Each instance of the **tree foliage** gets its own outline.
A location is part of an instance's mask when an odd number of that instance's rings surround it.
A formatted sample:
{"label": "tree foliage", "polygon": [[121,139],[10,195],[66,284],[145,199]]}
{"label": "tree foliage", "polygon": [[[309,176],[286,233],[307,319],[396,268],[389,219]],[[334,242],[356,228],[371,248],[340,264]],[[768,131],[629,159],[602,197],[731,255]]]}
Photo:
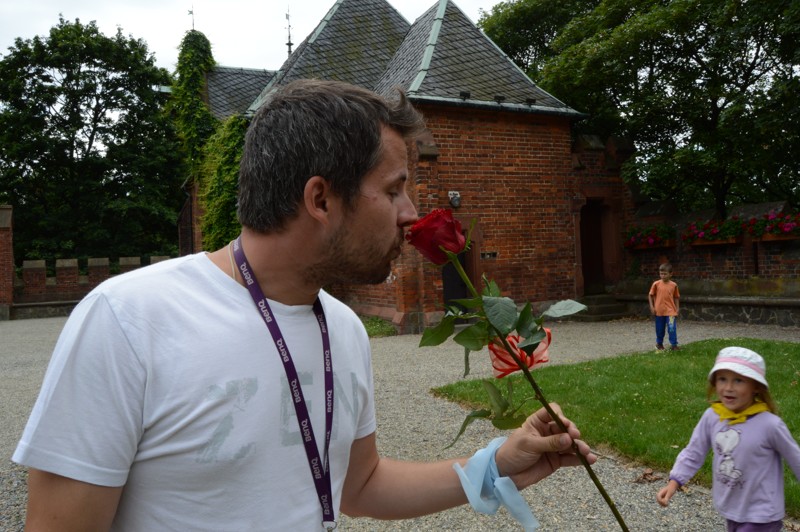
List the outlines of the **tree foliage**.
{"label": "tree foliage", "polygon": [[0,62],[0,201],[14,206],[15,258],[34,258],[139,256],[143,254],[173,254],[176,250],[176,214],[180,204],[180,151],[170,119],[162,112],[164,95],[156,89],[171,83],[168,72],[155,66],[155,61],[143,41],[123,36],[120,29],[113,38],[101,34],[95,23],[67,22],[62,17],[46,36],[25,40],[18,38]]}
{"label": "tree foliage", "polygon": [[[627,136],[635,142],[638,155],[625,167],[625,176],[653,198],[675,200],[683,210],[712,207],[723,216],[731,204],[788,198],[795,207],[800,206],[800,135],[798,77],[800,62],[800,4],[795,0],[765,0],[757,2],[738,0],[602,0],[589,10],[585,4],[572,11],[579,14],[559,27],[547,45],[551,55],[539,72],[538,83],[571,106],[591,116],[578,128],[605,136]],[[556,27],[564,21],[557,13],[546,14]],[[538,0],[519,0],[518,4],[539,4]],[[495,11],[483,24],[488,29]]]}
{"label": "tree foliage", "polygon": [[556,52],[551,45],[562,29],[575,17],[591,10],[600,0],[567,0],[556,2],[549,0],[520,0],[503,2],[494,6],[490,13],[482,12],[478,24],[506,54],[534,80],[539,79],[541,69],[547,61],[555,56]]}

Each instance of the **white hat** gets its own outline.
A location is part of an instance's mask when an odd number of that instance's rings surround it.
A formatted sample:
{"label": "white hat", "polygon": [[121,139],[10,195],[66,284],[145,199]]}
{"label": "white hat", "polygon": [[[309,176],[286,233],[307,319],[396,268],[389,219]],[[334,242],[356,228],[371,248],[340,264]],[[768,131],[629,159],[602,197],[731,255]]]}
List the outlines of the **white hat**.
{"label": "white hat", "polygon": [[733,346],[724,348],[719,351],[714,366],[709,373],[708,378],[713,384],[713,376],[716,371],[721,370],[729,370],[754,380],[768,387],[768,384],[765,377],[766,369],[764,359],[757,353],[746,348]]}

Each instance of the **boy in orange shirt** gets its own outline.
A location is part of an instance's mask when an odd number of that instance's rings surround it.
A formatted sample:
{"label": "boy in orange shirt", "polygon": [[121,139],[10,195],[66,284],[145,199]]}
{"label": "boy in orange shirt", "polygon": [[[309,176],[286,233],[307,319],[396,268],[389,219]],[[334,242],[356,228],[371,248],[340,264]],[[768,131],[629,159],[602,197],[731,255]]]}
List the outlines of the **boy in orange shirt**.
{"label": "boy in orange shirt", "polygon": [[656,350],[664,350],[663,339],[667,329],[672,351],[678,350],[677,329],[676,319],[679,312],[679,300],[680,296],[677,284],[671,280],[672,274],[672,266],[668,263],[660,264],[659,271],[660,280],[654,282],[649,291],[649,301],[651,313],[655,316]]}

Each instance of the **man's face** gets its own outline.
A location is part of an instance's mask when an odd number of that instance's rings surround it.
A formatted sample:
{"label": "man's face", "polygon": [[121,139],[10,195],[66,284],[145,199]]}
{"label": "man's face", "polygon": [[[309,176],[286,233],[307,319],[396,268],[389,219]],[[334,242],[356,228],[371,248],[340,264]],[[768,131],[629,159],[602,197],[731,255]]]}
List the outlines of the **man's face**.
{"label": "man's face", "polygon": [[417,212],[406,191],[407,169],[407,155],[405,141],[401,135],[385,127],[382,132],[382,150],[378,164],[362,180],[359,194],[354,203],[352,210],[346,212],[343,222],[331,238],[329,246],[330,252],[324,263],[329,282],[376,284],[384,281],[391,272],[391,262],[400,255],[404,239],[404,230],[418,219]]}

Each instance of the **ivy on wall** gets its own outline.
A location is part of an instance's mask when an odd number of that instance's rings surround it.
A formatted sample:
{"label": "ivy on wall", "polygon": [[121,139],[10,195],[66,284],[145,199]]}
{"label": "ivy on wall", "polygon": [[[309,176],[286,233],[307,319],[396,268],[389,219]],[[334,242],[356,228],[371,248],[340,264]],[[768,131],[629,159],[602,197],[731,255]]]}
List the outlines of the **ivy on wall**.
{"label": "ivy on wall", "polygon": [[203,98],[206,90],[206,74],[215,64],[210,43],[203,33],[195,30],[189,30],[181,41],[177,67],[177,78],[172,88],[171,110],[175,119],[177,129],[186,150],[188,166],[190,170],[190,177],[197,177],[197,172],[201,163],[203,148],[206,142],[214,133],[219,122],[214,118]]}
{"label": "ivy on wall", "polygon": [[201,224],[204,249],[213,250],[224,246],[239,234],[240,228],[236,213],[239,168],[244,142],[245,133],[250,121],[241,115],[235,115],[226,120],[204,146],[202,165],[200,169],[201,194],[200,198],[205,211]]}

